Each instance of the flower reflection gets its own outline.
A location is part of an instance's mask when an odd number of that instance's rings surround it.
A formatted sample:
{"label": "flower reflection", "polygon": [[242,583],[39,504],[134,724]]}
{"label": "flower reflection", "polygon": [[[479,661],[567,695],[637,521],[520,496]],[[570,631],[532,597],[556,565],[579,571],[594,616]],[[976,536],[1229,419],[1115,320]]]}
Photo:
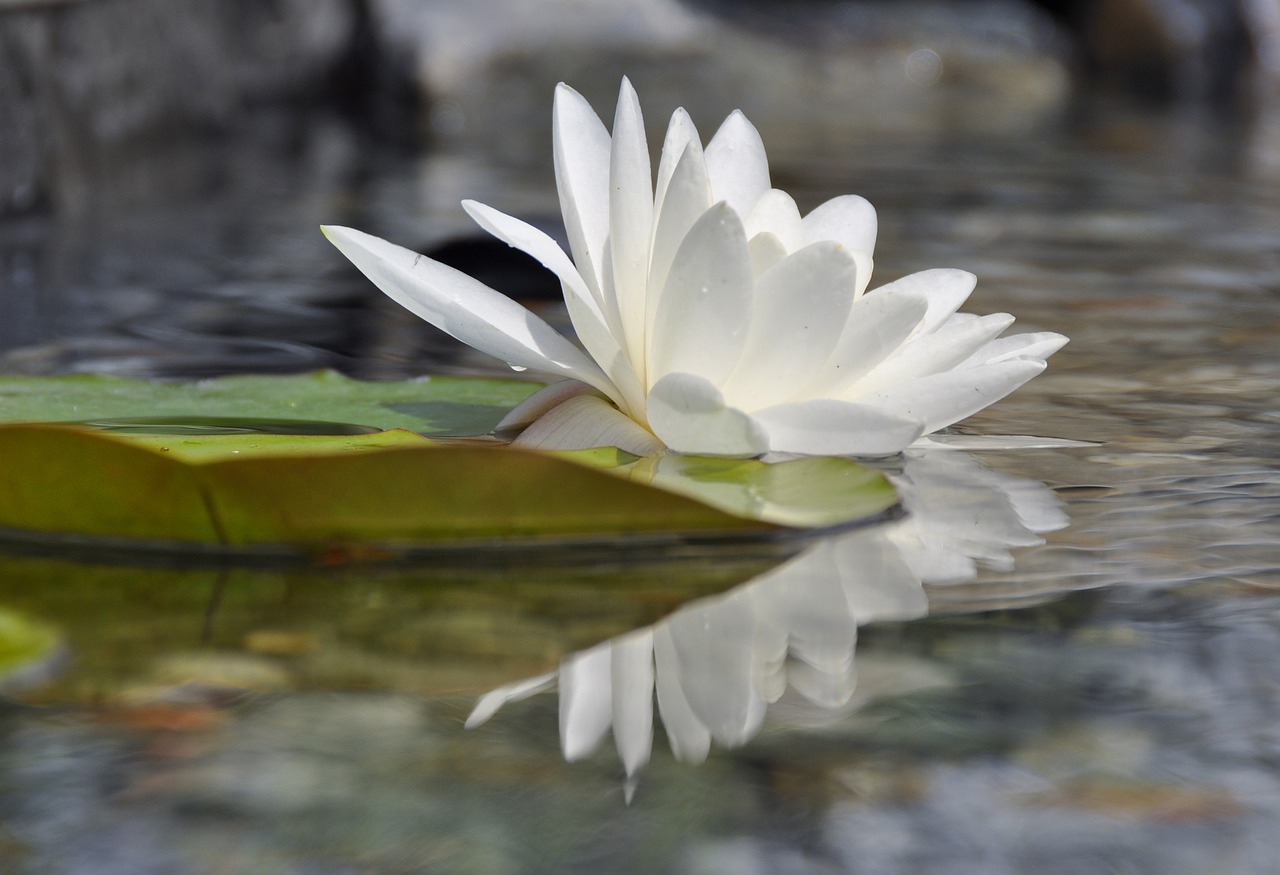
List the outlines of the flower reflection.
{"label": "flower reflection", "polygon": [[507,703],[559,685],[561,739],[564,756],[571,761],[591,755],[611,728],[627,774],[634,775],[649,759],[652,747],[654,701],[676,759],[694,763],[706,758],[712,742],[728,747],[744,744],[760,730],[767,708],[789,688],[819,708],[838,709],[849,705],[856,690],[855,651],[858,627],[876,621],[908,620],[926,615],[929,606],[923,584],[942,585],[972,581],[981,566],[1005,571],[1013,567],[1012,548],[1042,544],[1041,533],[1063,528],[1068,520],[1054,494],[1044,484],[991,471],[963,452],[936,450],[908,456],[900,472],[891,475],[909,514],[898,522],[825,540],[783,565],[726,594],[690,603],[660,622],[566,657],[557,671],[499,688],[480,698],[466,725],[480,725]]}

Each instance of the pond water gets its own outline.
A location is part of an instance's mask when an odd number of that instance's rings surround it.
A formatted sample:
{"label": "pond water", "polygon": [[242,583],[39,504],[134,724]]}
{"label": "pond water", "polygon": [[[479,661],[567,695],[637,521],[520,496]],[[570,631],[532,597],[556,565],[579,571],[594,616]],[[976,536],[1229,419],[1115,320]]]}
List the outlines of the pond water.
{"label": "pond water", "polygon": [[[912,516],[816,545],[784,565],[768,548],[688,549],[638,558],[602,549],[586,561],[490,556],[459,564],[325,571],[130,562],[122,556],[0,556],[0,626],[21,624],[38,657],[0,684],[0,871],[7,873],[374,873],[461,872],[1280,873],[1280,448],[1280,365],[1273,338],[1280,326],[1280,142],[1262,121],[1089,106],[1017,131],[949,130],[911,139],[764,130],[777,181],[807,207],[852,190],[878,206],[880,281],[928,267],[965,267],[981,278],[971,310],[1014,312],[1021,330],[1057,330],[1073,338],[1040,378],[964,426],[970,434],[1035,434],[1097,442],[1077,448],[928,453],[894,463]],[[322,222],[349,223],[413,246],[438,247],[468,230],[455,203],[465,195],[535,218],[556,212],[544,142],[494,153],[460,147],[417,157],[378,154],[339,127],[322,123],[296,142],[263,141],[131,167],[72,212],[0,224],[0,371],[29,374],[95,372],[174,378],[334,367],[371,379],[435,372],[494,373],[370,291],[314,230]],[[535,300],[545,284],[469,242],[450,251]],[[481,693],[500,692],[463,728]]]}

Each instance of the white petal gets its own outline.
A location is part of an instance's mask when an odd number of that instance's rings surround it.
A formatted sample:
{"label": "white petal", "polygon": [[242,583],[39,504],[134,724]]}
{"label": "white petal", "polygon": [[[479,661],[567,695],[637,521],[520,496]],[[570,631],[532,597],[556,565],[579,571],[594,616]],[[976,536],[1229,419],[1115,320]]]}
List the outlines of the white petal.
{"label": "white petal", "polygon": [[670,448],[679,452],[734,456],[756,456],[768,451],[768,440],[763,428],[741,411],[726,406],[719,390],[704,378],[692,374],[671,373],[655,384],[649,395],[647,413],[650,425],[656,435]]}
{"label": "white petal", "polygon": [[465,722],[465,728],[469,729],[474,728],[488,721],[501,707],[510,702],[522,700],[551,688],[556,683],[557,673],[553,671],[543,675],[509,684],[489,692],[480,698]]}
{"label": "white petal", "polygon": [[771,188],[766,153],[759,133],[740,111],[735,110],[728,117],[706,147],[705,154],[714,200],[727,202],[741,216],[747,215],[760,197]]}
{"label": "white petal", "polygon": [[501,438],[514,437],[548,412],[571,398],[585,394],[595,394],[596,390],[589,386],[578,381],[566,380],[551,383],[536,391],[509,411],[494,428],[492,433]]}
{"label": "white petal", "polygon": [[652,434],[602,398],[594,395],[577,395],[566,400],[543,415],[529,426],[513,441],[511,445],[533,449],[556,450],[587,449],[595,447],[614,446],[636,455],[646,455],[662,451],[663,445]]}
{"label": "white petal", "polygon": [[788,253],[783,243],[773,233],[763,232],[751,238],[749,244],[752,271],[753,275],[758,277],[784,259]]}
{"label": "white petal", "polygon": [[701,161],[702,151],[701,143],[697,130],[687,112],[682,108],[677,108],[673,114],[669,123],[662,148],[656,180],[654,201],[655,213],[660,213],[664,204],[670,182],[678,164],[682,159],[687,149],[692,146]]}
{"label": "white petal", "polygon": [[816,399],[778,405],[753,412],[752,417],[768,434],[769,447],[772,451],[816,455],[843,455],[884,456],[899,453],[924,431],[922,421],[862,405],[831,399]]}
{"label": "white petal", "polygon": [[841,245],[829,241],[808,246],[782,260],[756,280],[750,313],[750,325],[737,367],[723,388],[729,403],[751,410],[789,400],[811,382],[819,367],[828,360],[845,324],[853,299],[857,267]]}
{"label": "white petal", "polygon": [[669,276],[672,263],[681,244],[696,222],[712,205],[705,164],[699,147],[691,141],[672,173],[660,211],[656,217],[648,282],[646,324],[648,343],[647,355],[652,355],[654,327],[658,309]]}
{"label": "white petal", "polygon": [[596,748],[611,725],[612,713],[611,670],[612,649],[607,641],[588,650],[572,654],[564,659],[559,670],[560,704],[560,731],[562,750],[565,759],[572,762],[589,756]]}
{"label": "white petal", "polygon": [[654,204],[650,161],[638,97],[628,80],[624,77],[616,111],[610,160],[609,225],[610,258],[625,347],[636,373],[645,374],[646,296]]}
{"label": "white petal", "polygon": [[900,621],[921,617],[928,613],[928,602],[919,578],[904,561],[898,545],[888,538],[885,529],[873,529],[844,536],[833,543],[834,565],[838,569],[850,610],[860,625],[881,621]]}
{"label": "white petal", "polygon": [[925,422],[925,434],[947,426],[999,400],[1044,370],[1045,363],[1037,360],[1016,359],[936,374],[895,386],[859,399],[861,403],[873,405],[884,411]]}
{"label": "white petal", "polygon": [[1014,358],[1027,358],[1045,360],[1069,341],[1065,336],[1052,332],[1037,332],[1020,334],[997,338],[979,349],[957,367],[964,367],[1007,360]]}
{"label": "white petal", "polygon": [[613,731],[616,745],[628,776],[633,775],[649,761],[652,748],[653,730],[654,665],[653,634],[648,628],[612,640],[612,679]]}
{"label": "white petal", "polygon": [[947,321],[971,294],[976,284],[976,278],[972,273],[954,269],[931,269],[907,276],[874,290],[868,294],[879,294],[892,290],[908,290],[922,295],[929,304],[928,312],[918,330],[919,334],[931,333]]}
{"label": "white petal", "polygon": [[567,308],[578,338],[591,356],[604,370],[618,391],[608,393],[618,404],[635,411],[643,410],[643,388],[629,360],[623,355],[621,346],[608,327],[597,303],[582,277],[556,241],[537,228],[488,206],[470,200],[462,202],[462,206],[481,228],[506,243],[528,254],[554,273],[561,281]]}
{"label": "white petal", "polygon": [[694,714],[716,741],[728,746],[741,745],[755,735],[763,720],[766,704],[758,689],[757,662],[753,646],[756,622],[754,613],[742,593],[738,592],[714,603],[680,610],[666,622],[681,670],[681,687]]}
{"label": "white petal", "polygon": [[807,241],[799,210],[791,196],[781,190],[771,189],[762,195],[744,219],[744,224],[748,237],[753,237],[759,233],[768,232],[776,236],[789,252],[794,252],[804,247],[806,243],[815,241]]}
{"label": "white petal", "polygon": [[710,745],[711,734],[694,713],[682,688],[682,673],[678,654],[672,639],[669,627],[665,622],[654,628],[654,648],[656,679],[655,684],[659,712],[673,753],[678,761],[697,763],[706,760]]}
{"label": "white petal", "polygon": [[963,361],[1014,322],[1013,316],[1001,313],[958,322],[944,327],[931,334],[918,335],[851,387],[846,395],[849,400],[911,380],[949,370]]}
{"label": "white petal", "polygon": [[810,397],[842,397],[845,391],[900,347],[917,329],[929,307],[922,296],[909,290],[888,289],[862,296],[852,304],[843,330],[828,361],[816,372],[820,375],[808,385],[804,394]]}
{"label": "white petal", "polygon": [[583,97],[563,82],[556,89],[553,105],[553,151],[555,172],[562,214],[574,261],[603,310],[602,289],[602,264],[609,231],[609,186],[610,136],[603,123]]}
{"label": "white petal", "polygon": [[859,269],[858,294],[862,293],[869,283],[873,266],[873,255],[878,229],[878,221],[874,207],[864,198],[854,195],[845,195],[831,199],[813,210],[802,220],[805,242],[812,243],[824,240],[833,240],[842,244],[853,253]]}
{"label": "white petal", "polygon": [[327,225],[323,230],[330,241],[388,296],[454,338],[512,365],[574,378],[612,395],[618,391],[594,362],[545,322],[515,302],[459,271],[379,238],[348,228]]}
{"label": "white petal", "polygon": [[676,253],[654,319],[652,351],[648,377],[651,385],[670,372],[694,373],[714,382],[725,379],[737,363],[749,324],[752,287],[750,258],[742,225],[736,214],[723,203],[712,207],[694,224]]}

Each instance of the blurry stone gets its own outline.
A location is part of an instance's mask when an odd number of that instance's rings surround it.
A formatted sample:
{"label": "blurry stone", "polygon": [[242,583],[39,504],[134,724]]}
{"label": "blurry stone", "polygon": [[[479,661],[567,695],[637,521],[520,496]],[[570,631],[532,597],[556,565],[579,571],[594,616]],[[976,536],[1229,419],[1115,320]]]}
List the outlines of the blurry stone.
{"label": "blurry stone", "polygon": [[687,107],[708,138],[730,109],[741,108],[763,132],[772,156],[809,140],[813,131],[936,131],[950,129],[1021,130],[1060,106],[1069,91],[1065,38],[1048,15],[1019,0],[989,0],[960,4],[937,2],[758,5],[750,17],[737,7],[694,8],[669,0],[650,0],[622,5],[604,0],[554,0],[532,6],[513,0],[478,7],[460,0],[427,4],[406,0],[373,0],[372,16],[382,50],[404,62],[430,106],[427,125],[442,140],[484,143],[517,157],[548,139],[551,91],[559,80],[573,84],[608,119],[621,76],[633,79],[655,128],[677,104]]}
{"label": "blurry stone", "polygon": [[[1157,0],[1097,0],[1079,7],[1083,9],[1081,37],[1085,56],[1103,79],[1150,97],[1199,97],[1226,96],[1234,92],[1249,57],[1249,30],[1257,30],[1246,17],[1244,6],[1262,6],[1274,0]],[[1266,18],[1255,13],[1251,19]]]}
{"label": "blurry stone", "polygon": [[82,1],[0,7],[0,169],[0,213],[26,211],[45,198],[60,202],[73,197],[83,182],[133,150],[152,150],[172,142],[176,133],[191,135],[226,129],[246,107],[318,91],[321,82],[349,51],[355,18],[354,5],[346,0],[278,0],[269,4],[245,0],[120,0],[111,3]]}

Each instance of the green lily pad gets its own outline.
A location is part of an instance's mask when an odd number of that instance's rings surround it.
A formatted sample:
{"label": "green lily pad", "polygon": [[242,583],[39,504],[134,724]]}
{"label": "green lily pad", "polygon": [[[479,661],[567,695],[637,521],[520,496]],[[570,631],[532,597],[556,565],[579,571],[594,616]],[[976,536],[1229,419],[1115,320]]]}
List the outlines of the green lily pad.
{"label": "green lily pad", "polygon": [[[9,538],[108,540],[180,548],[184,545],[239,550],[285,546],[306,552],[347,550],[365,554],[462,543],[583,538],[610,535],[677,537],[759,534],[786,528],[822,528],[845,525],[882,513],[897,502],[893,489],[881,475],[843,459],[799,459],[776,464],[670,455],[640,459],[612,448],[549,454],[474,442],[452,443],[425,438],[457,433],[447,418],[430,419],[449,405],[466,430],[494,423],[532,388],[527,383],[446,378],[400,383],[361,383],[331,374],[296,377],[229,378],[188,385],[141,383],[110,378],[0,379],[0,418],[75,416],[98,425],[12,422],[0,426],[0,522]],[[304,417],[286,428],[270,416],[281,410]],[[360,428],[330,422],[336,416]]]}

